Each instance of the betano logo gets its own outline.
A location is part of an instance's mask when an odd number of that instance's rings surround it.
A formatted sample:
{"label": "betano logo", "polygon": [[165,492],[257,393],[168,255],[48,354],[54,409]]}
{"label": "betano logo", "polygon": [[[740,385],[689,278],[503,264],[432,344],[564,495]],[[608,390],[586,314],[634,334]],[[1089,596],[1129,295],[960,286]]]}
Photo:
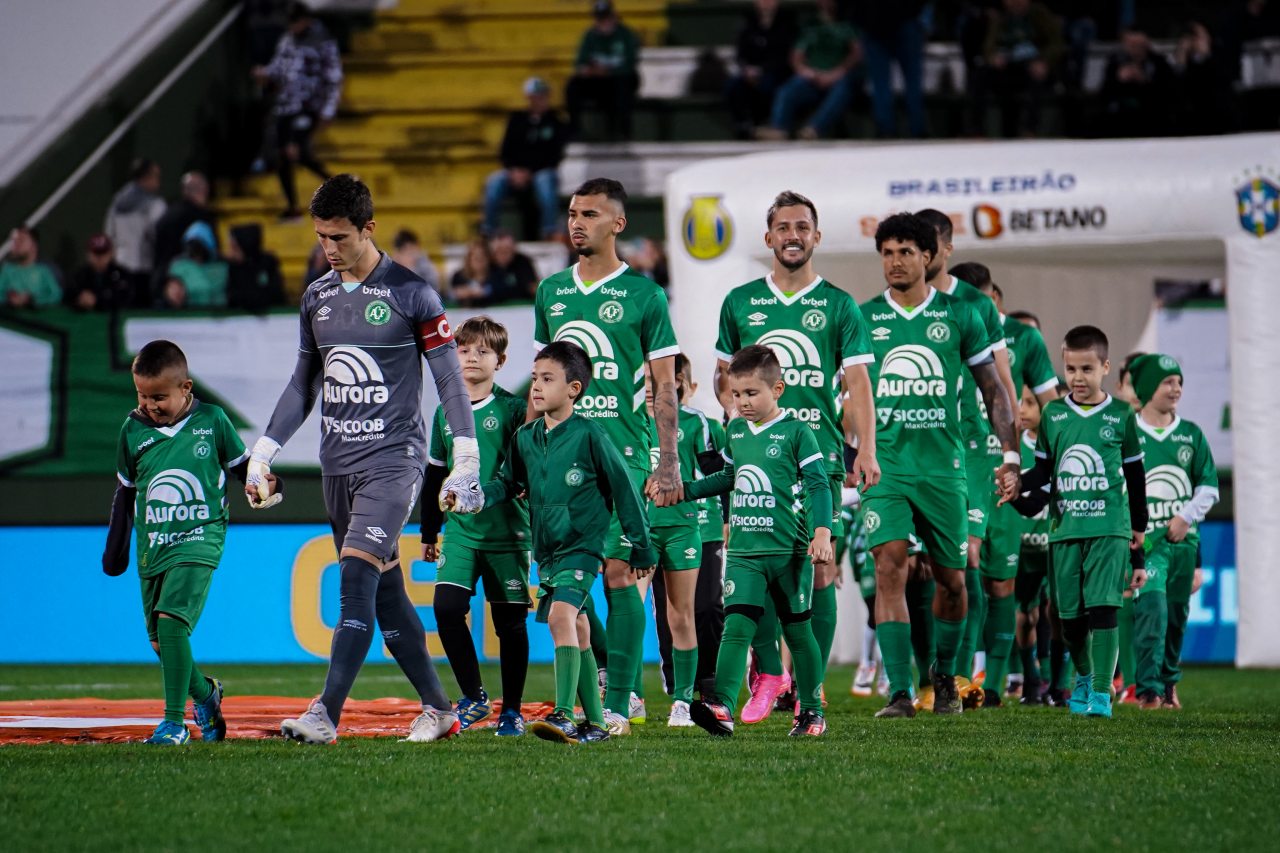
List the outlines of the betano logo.
{"label": "betano logo", "polygon": [[386,403],[389,397],[388,388],[383,384],[384,376],[374,357],[359,347],[341,346],[333,348],[326,356],[324,365],[325,381],[322,398],[329,403]]}
{"label": "betano logo", "polygon": [[1093,448],[1083,444],[1075,444],[1067,449],[1058,465],[1057,487],[1059,492],[1082,491],[1105,491],[1111,487],[1106,473],[1105,464],[1099,453]]}
{"label": "betano logo", "polygon": [[784,382],[788,385],[821,388],[824,383],[821,357],[812,339],[800,332],[793,330],[780,329],[768,332],[757,340],[757,344],[770,347],[777,357],[782,368]]}
{"label": "betano logo", "polygon": [[[145,520],[147,524],[192,520],[207,521],[210,517],[203,486],[193,474],[181,469],[166,469],[153,478],[147,486]],[[161,506],[152,506],[153,501]]]}
{"label": "betano logo", "polygon": [[591,322],[579,320],[566,323],[555,334],[555,341],[565,340],[575,344],[584,350],[593,363],[593,378],[615,380],[619,377],[618,366],[615,361],[615,352],[611,340],[600,328]]}
{"label": "betano logo", "polygon": [[878,397],[924,396],[945,397],[947,392],[942,363],[937,354],[926,346],[912,344],[905,344],[894,348],[884,357],[876,393]]}
{"label": "betano logo", "polygon": [[1150,527],[1164,526],[1175,516],[1192,497],[1193,489],[1189,477],[1183,469],[1173,465],[1159,465],[1146,473],[1146,487],[1149,513]]}

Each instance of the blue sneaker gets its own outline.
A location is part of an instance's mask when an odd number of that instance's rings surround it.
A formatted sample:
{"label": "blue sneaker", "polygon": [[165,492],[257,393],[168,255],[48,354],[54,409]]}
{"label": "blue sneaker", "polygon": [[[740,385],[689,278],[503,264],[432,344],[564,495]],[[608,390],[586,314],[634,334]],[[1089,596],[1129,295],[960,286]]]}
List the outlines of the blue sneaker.
{"label": "blue sneaker", "polygon": [[476,724],[485,720],[492,715],[493,708],[485,692],[481,690],[479,700],[463,696],[458,702],[455,710],[461,726],[460,731],[464,731]]}
{"label": "blue sneaker", "polygon": [[194,719],[201,731],[202,740],[206,742],[219,742],[225,740],[227,729],[226,722],[221,711],[221,701],[224,693],[222,685],[218,679],[205,677],[212,687],[210,695],[203,703],[192,701]]}
{"label": "blue sneaker", "polygon": [[522,715],[517,711],[512,710],[502,712],[499,718],[495,734],[497,736],[522,736],[525,732],[525,721]]}
{"label": "blue sneaker", "polygon": [[1093,693],[1092,686],[1092,675],[1077,675],[1074,689],[1067,702],[1069,710],[1072,714],[1082,715],[1086,714],[1090,703],[1090,698]]}
{"label": "blue sneaker", "polygon": [[1112,697],[1110,692],[1092,692],[1089,699],[1086,712],[1087,716],[1092,717],[1099,717],[1108,719],[1112,718]]}
{"label": "blue sneaker", "polygon": [[189,740],[190,736],[185,724],[166,721],[162,721],[156,728],[152,735],[143,742],[147,744],[167,746],[180,746],[186,744]]}

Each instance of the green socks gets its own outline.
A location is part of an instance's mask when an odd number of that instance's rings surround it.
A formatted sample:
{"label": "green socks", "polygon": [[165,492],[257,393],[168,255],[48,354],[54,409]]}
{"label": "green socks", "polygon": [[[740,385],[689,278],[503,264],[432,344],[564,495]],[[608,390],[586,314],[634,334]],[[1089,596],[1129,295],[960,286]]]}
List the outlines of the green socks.
{"label": "green socks", "polygon": [[637,587],[631,586],[606,590],[609,607],[606,629],[608,642],[608,679],[605,707],[623,715],[628,711],[631,690],[635,683],[637,670],[642,654],[645,619],[643,605]]}
{"label": "green socks", "polygon": [[607,633],[604,625],[599,618],[592,596],[588,596],[583,611],[587,614],[591,636],[591,644],[597,668],[607,667]]}
{"label": "green socks", "polygon": [[674,684],[673,699],[688,703],[692,701],[693,690],[698,663],[698,647],[690,649],[673,648],[672,653],[674,676]]}
{"label": "green socks", "polygon": [[1136,600],[1132,598],[1125,598],[1117,614],[1118,632],[1118,663],[1124,686],[1134,685],[1137,681],[1137,672],[1136,656],[1134,648],[1134,625]]}
{"label": "green socks", "polygon": [[[599,693],[597,676],[598,666],[592,649],[580,650],[580,664],[578,673],[577,688],[578,697],[582,705],[585,718],[588,722],[604,727],[603,710]],[[559,657],[559,649],[557,649],[557,662]],[[557,688],[559,683],[557,677]]]}
{"label": "green socks", "polygon": [[797,695],[801,709],[822,714],[821,697],[822,682],[825,666],[809,620],[801,622],[795,622],[784,625],[783,629],[788,646],[792,653],[797,689]]}
{"label": "green socks", "polygon": [[715,691],[717,700],[727,706],[731,713],[736,711],[738,696],[745,678],[747,666],[747,653],[756,630],[756,623],[748,617],[740,613],[730,613],[726,617],[723,635],[717,658]]}
{"label": "green socks", "polygon": [[582,655],[576,645],[555,646],[554,659],[554,671],[556,686],[556,711],[572,716],[574,709],[574,698],[579,688]]}
{"label": "green socks", "polygon": [[[963,625],[963,632],[956,655],[956,664],[950,669],[944,669],[943,673],[959,675],[971,679],[973,672],[973,661],[983,629],[985,609],[985,594],[982,587],[980,573],[977,569],[966,569],[964,574],[967,597],[967,615]],[[938,656],[941,665],[943,655],[940,648]],[[938,644],[941,648],[941,638]]]}
{"label": "green socks", "polygon": [[986,671],[983,688],[1002,693],[1008,673],[1010,656],[1015,631],[1017,606],[1014,597],[1010,595],[1001,598],[989,597],[984,630],[984,641],[987,653]]}
{"label": "green socks", "polygon": [[813,590],[811,616],[812,632],[816,642],[820,660],[822,677],[825,677],[825,671],[830,655],[836,631],[837,618],[836,588],[834,583],[824,588]]}
{"label": "green socks", "polygon": [[[969,619],[954,621],[935,616],[936,646],[936,672],[941,675],[954,675],[957,671],[957,655],[960,650],[965,629],[972,617],[972,610]],[[968,659],[971,667],[973,648],[969,647]]]}
{"label": "green socks", "polygon": [[1090,654],[1093,665],[1093,691],[1100,693],[1111,693],[1112,679],[1119,654],[1119,628],[1108,629],[1095,629],[1091,632],[1090,645]]}
{"label": "green socks", "polygon": [[932,612],[932,602],[936,589],[936,582],[932,578],[922,581],[908,581],[906,585],[906,599],[909,615],[911,645],[915,658],[920,687],[929,686],[928,669],[935,657],[935,645],[934,618]]}
{"label": "green socks", "polygon": [[757,654],[759,673],[780,677],[784,673],[780,649],[781,627],[776,615],[776,611],[771,600],[767,600],[764,608],[764,612],[755,627],[751,647]]}
{"label": "green socks", "polygon": [[905,622],[879,622],[876,627],[877,637],[886,674],[889,680],[891,696],[902,691],[910,693],[912,685],[910,663],[912,651],[911,642],[911,626]]}
{"label": "green socks", "polygon": [[[164,717],[166,721],[182,724],[185,718],[186,700],[191,688],[193,661],[190,647],[188,627],[180,620],[169,618],[157,618],[157,638],[160,649],[165,704]],[[207,687],[204,695],[207,699]]]}
{"label": "green socks", "polygon": [[1165,657],[1169,607],[1165,593],[1157,591],[1149,592],[1144,590],[1134,601],[1133,614],[1133,640],[1136,662],[1135,681],[1139,697],[1145,693],[1164,694],[1165,684],[1161,676]]}

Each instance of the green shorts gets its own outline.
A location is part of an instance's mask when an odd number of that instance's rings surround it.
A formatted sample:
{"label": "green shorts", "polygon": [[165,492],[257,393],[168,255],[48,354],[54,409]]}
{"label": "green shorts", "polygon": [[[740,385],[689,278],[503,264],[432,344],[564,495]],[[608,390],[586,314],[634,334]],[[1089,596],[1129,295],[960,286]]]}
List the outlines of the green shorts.
{"label": "green shorts", "polygon": [[990,472],[994,466],[987,451],[983,449],[976,451],[972,450],[965,452],[966,474],[968,529],[968,536],[982,539],[986,537],[995,501],[994,474]]}
{"label": "green shorts", "polygon": [[1015,598],[1022,612],[1027,613],[1038,609],[1045,595],[1049,561],[1047,551],[1023,550],[1020,555],[1015,583]]}
{"label": "green shorts", "polygon": [[1018,572],[1019,560],[1022,544],[1023,517],[1009,504],[993,508],[986,534],[982,542],[980,552],[980,572],[982,577],[998,581],[1005,581],[1015,578]]}
{"label": "green shorts", "polygon": [[[625,536],[620,522],[615,511],[610,520],[610,525],[605,540],[604,559],[620,560],[625,562],[630,560],[632,555],[632,545],[629,539]],[[628,471],[643,505],[644,501],[643,495],[645,483],[649,475],[648,471],[628,465]]]}
{"label": "green shorts", "polygon": [[789,554],[737,555],[730,553],[727,559],[724,586],[724,604],[727,609],[735,605],[764,607],[767,600],[772,600],[779,616],[798,615],[811,610],[814,572],[812,563],[807,555],[802,553]]}
{"label": "green shorts", "polygon": [[528,581],[530,564],[529,552],[524,550],[506,551],[486,551],[470,545],[451,543],[447,534],[438,559],[436,583],[462,587],[475,594],[477,580],[482,578],[486,601],[494,602],[526,603],[529,599]]}
{"label": "green shorts", "polygon": [[142,600],[147,632],[151,642],[158,640],[157,621],[159,613],[165,613],[182,621],[193,631],[206,603],[214,568],[197,564],[175,565],[156,576],[141,578]]}
{"label": "green shorts", "polygon": [[592,586],[598,574],[598,569],[588,567],[580,568],[570,566],[563,568],[552,568],[543,576],[543,567],[539,565],[540,579],[540,590],[535,620],[546,624],[552,602],[565,602],[581,610],[585,605],[590,596]]}
{"label": "green shorts", "polygon": [[864,521],[869,549],[896,540],[910,541],[913,532],[917,535],[935,563],[946,568],[965,569],[968,555],[966,514],[967,502],[962,480],[888,474],[883,476],[880,482],[866,491],[863,498],[865,510]]}
{"label": "green shorts", "polygon": [[1129,541],[1124,538],[1112,536],[1089,539],[1078,539],[1050,543],[1050,557],[1053,580],[1053,592],[1061,619],[1073,619],[1082,616],[1088,607],[1122,607],[1129,565]]}
{"label": "green shorts", "polygon": [[653,546],[659,557],[658,568],[667,572],[694,570],[699,569],[702,561],[702,544],[697,526],[687,527],[659,527],[650,529]]}
{"label": "green shorts", "polygon": [[1166,540],[1161,533],[1148,538],[1154,542],[1145,559],[1147,580],[1143,587],[1135,593],[1135,598],[1147,592],[1164,592],[1170,603],[1185,604],[1189,602],[1196,561],[1197,545],[1186,542],[1172,543]]}

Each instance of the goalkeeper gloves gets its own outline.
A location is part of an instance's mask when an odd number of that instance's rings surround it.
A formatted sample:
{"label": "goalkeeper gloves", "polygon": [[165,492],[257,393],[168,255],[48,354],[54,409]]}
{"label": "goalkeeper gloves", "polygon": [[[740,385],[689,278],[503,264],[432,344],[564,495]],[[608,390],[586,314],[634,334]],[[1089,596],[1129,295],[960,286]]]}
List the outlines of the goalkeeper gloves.
{"label": "goalkeeper gloves", "polygon": [[455,437],[453,443],[454,465],[441,490],[439,500],[442,509],[450,508],[447,499],[451,495],[453,499],[452,511],[467,514],[478,513],[484,506],[484,496],[479,481],[479,471],[480,465],[478,445],[475,438],[467,437]]}
{"label": "goalkeeper gloves", "polygon": [[270,472],[270,465],[282,447],[270,438],[263,436],[254,445],[247,467],[246,486],[256,492],[256,498],[246,492],[249,504],[254,509],[265,509],[279,504],[283,499],[283,495],[279,493],[272,494],[267,476]]}

